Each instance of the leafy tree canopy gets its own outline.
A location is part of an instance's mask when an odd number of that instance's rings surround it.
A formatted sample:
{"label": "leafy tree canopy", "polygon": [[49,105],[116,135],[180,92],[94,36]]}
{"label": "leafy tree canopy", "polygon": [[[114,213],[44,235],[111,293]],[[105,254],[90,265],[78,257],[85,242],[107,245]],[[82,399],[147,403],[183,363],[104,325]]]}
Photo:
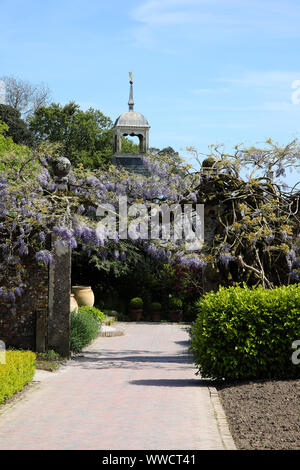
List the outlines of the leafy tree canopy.
{"label": "leafy tree canopy", "polygon": [[61,153],[68,158],[75,167],[80,163],[86,168],[98,168],[109,161],[112,154],[112,122],[110,118],[104,115],[101,111],[90,108],[86,111],[81,111],[78,104],[71,102],[63,106],[54,102],[48,107],[42,106],[36,110],[30,122],[30,128],[38,141],[47,141],[61,144]]}
{"label": "leafy tree canopy", "polygon": [[20,158],[24,158],[32,153],[28,147],[14,143],[12,137],[8,135],[9,131],[8,125],[4,122],[0,120],[0,156],[1,160],[0,165],[0,170],[4,170],[6,166],[6,161],[9,156],[13,157],[14,156],[20,156]]}
{"label": "leafy tree canopy", "polygon": [[7,131],[2,130],[4,137],[10,136],[16,144],[22,144],[32,146],[34,139],[33,134],[30,132],[26,123],[21,117],[20,112],[12,107],[7,105],[0,104],[0,120],[6,123],[8,127]]}

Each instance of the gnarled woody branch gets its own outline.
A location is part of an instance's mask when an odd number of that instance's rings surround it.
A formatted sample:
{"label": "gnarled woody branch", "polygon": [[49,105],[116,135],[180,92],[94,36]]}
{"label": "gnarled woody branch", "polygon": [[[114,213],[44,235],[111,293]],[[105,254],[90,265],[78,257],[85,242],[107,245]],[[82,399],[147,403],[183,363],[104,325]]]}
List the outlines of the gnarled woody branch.
{"label": "gnarled woody branch", "polygon": [[262,282],[263,287],[273,288],[273,284],[266,278],[264,272],[262,268],[262,265],[259,259],[261,270],[258,269],[253,266],[248,265],[243,259],[241,255],[238,255],[237,259],[239,263],[242,267],[247,269],[253,272],[257,278],[261,280]]}

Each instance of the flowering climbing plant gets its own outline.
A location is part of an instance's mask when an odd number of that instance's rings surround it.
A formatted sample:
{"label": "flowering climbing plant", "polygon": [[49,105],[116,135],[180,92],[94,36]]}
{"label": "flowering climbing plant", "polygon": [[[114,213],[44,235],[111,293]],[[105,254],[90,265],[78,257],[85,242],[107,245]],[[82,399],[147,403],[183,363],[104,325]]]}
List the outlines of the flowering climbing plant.
{"label": "flowering climbing plant", "polygon": [[[97,209],[100,205],[111,204],[117,209],[120,196],[126,196],[129,203],[140,203],[150,206],[154,203],[175,204],[199,203],[214,208],[216,227],[213,239],[199,250],[187,251],[184,241],[136,240],[131,241],[139,248],[154,257],[190,268],[202,268],[209,265],[222,275],[226,283],[245,279],[254,284],[260,283],[266,287],[299,279],[300,268],[299,207],[299,192],[296,187],[288,189],[280,179],[288,167],[295,168],[299,165],[299,150],[296,141],[283,149],[268,142],[269,149],[242,149],[238,146],[234,155],[224,154],[219,147],[213,148],[203,165],[195,149],[189,148],[200,164],[195,168],[173,155],[149,154],[144,159],[144,164],[148,169],[148,175],[129,173],[124,169],[112,165],[103,169],[87,170],[81,165],[70,170],[67,191],[58,190],[53,176],[52,163],[58,157],[59,148],[45,144],[34,151],[5,142],[0,130],[0,297],[5,301],[12,303],[22,294],[26,286],[24,278],[24,260],[29,255],[34,256],[37,263],[48,264],[53,261],[53,248],[59,244],[75,248],[79,246],[88,253],[95,252],[101,257],[112,256],[121,260],[127,258],[117,230],[112,239],[111,234],[98,230]],[[243,175],[248,167],[250,172],[249,176]]]}
{"label": "flowering climbing plant", "polygon": [[[197,198],[207,206],[215,208],[216,227],[209,253],[212,267],[222,273],[225,284],[235,281],[245,281],[252,285],[260,284],[267,288],[300,280],[300,212],[299,208],[300,190],[300,182],[289,188],[286,178],[288,171],[298,174],[300,165],[300,150],[297,140],[284,147],[280,147],[269,139],[265,148],[246,148],[236,146],[234,155],[225,154],[222,146],[212,147],[211,152],[206,161],[208,165],[204,173],[201,184],[196,188]],[[188,148],[198,162],[200,156],[194,148]]]}

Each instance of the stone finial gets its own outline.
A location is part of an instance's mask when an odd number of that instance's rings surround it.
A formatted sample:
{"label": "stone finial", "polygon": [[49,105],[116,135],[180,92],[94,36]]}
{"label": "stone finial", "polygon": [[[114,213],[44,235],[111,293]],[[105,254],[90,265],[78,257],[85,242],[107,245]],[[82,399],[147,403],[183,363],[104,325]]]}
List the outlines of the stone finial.
{"label": "stone finial", "polygon": [[56,185],[56,189],[60,191],[66,191],[68,188],[68,175],[70,171],[71,167],[71,162],[65,157],[58,157],[58,158],[54,160],[52,165],[54,174],[54,180]]}
{"label": "stone finial", "polygon": [[129,104],[129,111],[133,111],[134,109],[133,91],[133,77],[131,72],[129,72],[130,82],[130,92],[128,106]]}
{"label": "stone finial", "polygon": [[202,168],[213,168],[219,160],[215,157],[214,156],[210,156],[203,160],[202,164]]}

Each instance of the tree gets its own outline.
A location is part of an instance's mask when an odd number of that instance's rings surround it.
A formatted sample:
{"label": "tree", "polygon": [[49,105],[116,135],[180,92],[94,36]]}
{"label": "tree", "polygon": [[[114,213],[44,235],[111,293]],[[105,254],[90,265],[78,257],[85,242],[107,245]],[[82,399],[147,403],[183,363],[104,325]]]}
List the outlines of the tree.
{"label": "tree", "polygon": [[2,76],[1,79],[5,85],[5,96],[6,104],[21,113],[21,115],[27,118],[33,114],[36,109],[47,104],[50,98],[50,91],[47,85],[42,83],[38,85],[34,85],[27,81],[10,76]]}
{"label": "tree", "polygon": [[9,129],[6,123],[0,121],[0,156],[1,160],[0,165],[0,176],[5,169],[6,165],[5,161],[7,157],[7,155],[11,155],[11,158],[15,158],[17,162],[17,160],[21,158],[25,158],[31,155],[31,149],[25,146],[14,143],[12,137],[8,136]]}
{"label": "tree", "polygon": [[8,127],[7,131],[3,131],[3,136],[6,137],[10,136],[16,144],[21,144],[31,146],[33,145],[34,137],[32,133],[29,129],[25,121],[21,119],[20,112],[12,107],[7,105],[0,104],[0,120],[6,123]]}
{"label": "tree", "polygon": [[71,102],[63,106],[54,102],[48,107],[43,106],[37,109],[30,121],[30,129],[34,134],[38,141],[48,141],[54,143],[61,143],[62,153],[70,160],[73,165],[83,164],[85,168],[97,168],[109,161],[112,154],[112,122],[110,118],[106,116],[98,110],[91,108],[86,111],[81,111],[79,105]]}

